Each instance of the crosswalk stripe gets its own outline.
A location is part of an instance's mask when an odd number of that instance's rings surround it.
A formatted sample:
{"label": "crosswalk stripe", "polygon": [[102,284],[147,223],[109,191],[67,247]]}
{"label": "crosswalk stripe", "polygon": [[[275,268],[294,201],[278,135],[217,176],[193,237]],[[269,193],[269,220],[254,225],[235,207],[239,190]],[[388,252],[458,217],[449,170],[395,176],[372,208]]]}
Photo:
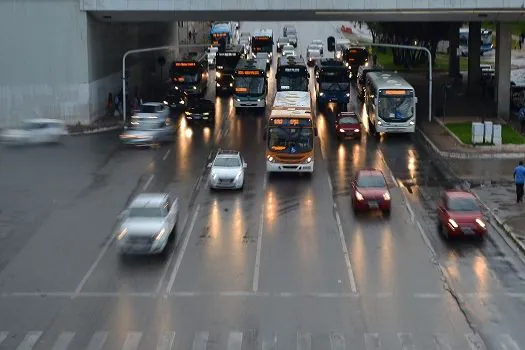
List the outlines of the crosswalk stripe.
{"label": "crosswalk stripe", "polygon": [[267,339],[263,339],[262,344],[262,350],[275,350],[277,345],[277,336],[275,335],[274,334],[273,339],[269,340]]}
{"label": "crosswalk stripe", "polygon": [[346,350],[346,344],[345,339],[343,335],[339,333],[331,333],[330,336],[330,340],[331,350]]}
{"label": "crosswalk stripe", "polygon": [[486,348],[483,341],[479,336],[479,335],[473,333],[469,333],[465,335],[467,342],[472,350],[486,350]]}
{"label": "crosswalk stripe", "polygon": [[159,335],[157,346],[157,350],[171,350],[173,346],[175,336],[176,332],[167,332]]}
{"label": "crosswalk stripe", "polygon": [[126,337],[122,350],[137,350],[139,346],[141,338],[142,338],[142,332],[129,332],[127,336]]}
{"label": "crosswalk stripe", "polygon": [[441,334],[434,334],[434,341],[436,349],[437,350],[452,350],[448,339],[445,335]]}
{"label": "crosswalk stripe", "polygon": [[501,344],[503,345],[503,349],[501,350],[520,350],[519,346],[517,344],[512,338],[509,334],[504,334],[500,336]]}
{"label": "crosswalk stripe", "polygon": [[199,332],[195,335],[193,343],[192,350],[206,350],[208,341],[209,333],[210,332]]}
{"label": "crosswalk stripe", "polygon": [[0,346],[2,343],[7,337],[9,333],[10,332],[5,331],[1,331],[3,332],[0,332]]}
{"label": "crosswalk stripe", "polygon": [[230,350],[241,350],[242,346],[243,333],[241,332],[232,332],[229,334],[228,341],[228,345],[227,349]]}
{"label": "crosswalk stripe", "polygon": [[416,350],[412,337],[413,336],[409,333],[398,333],[398,338],[401,344],[401,346],[402,350]]}
{"label": "crosswalk stripe", "polygon": [[297,335],[297,350],[311,350],[311,334],[309,333],[298,332]]}
{"label": "crosswalk stripe", "polygon": [[62,332],[53,346],[52,350],[67,350],[67,349],[73,338],[75,334],[74,332]]}
{"label": "crosswalk stripe", "polygon": [[21,342],[17,348],[17,350],[32,350],[35,345],[40,337],[42,336],[43,332],[39,331],[34,331],[26,334],[26,335],[22,342]]}
{"label": "crosswalk stripe", "polygon": [[382,346],[381,347],[381,342],[378,334],[376,333],[365,333],[364,336],[365,346],[366,350],[381,350]]}
{"label": "crosswalk stripe", "polygon": [[103,331],[99,331],[94,334],[90,341],[88,345],[87,350],[101,350],[103,347],[106,341],[108,334],[108,332]]}

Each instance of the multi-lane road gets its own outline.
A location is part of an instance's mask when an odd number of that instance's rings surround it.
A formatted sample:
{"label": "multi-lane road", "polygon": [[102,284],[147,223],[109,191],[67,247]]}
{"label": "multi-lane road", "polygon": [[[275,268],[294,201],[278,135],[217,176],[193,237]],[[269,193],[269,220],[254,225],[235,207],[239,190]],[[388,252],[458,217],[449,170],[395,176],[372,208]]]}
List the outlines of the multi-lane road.
{"label": "multi-lane road", "polygon": [[[266,175],[262,131],[264,115],[236,114],[230,98],[216,99],[217,117],[215,128],[189,127],[179,119],[174,144],[151,150],[122,148],[115,133],[70,138],[60,147],[0,149],[0,349],[39,350],[126,350],[159,349],[216,350],[415,349],[525,349],[523,326],[525,315],[525,266],[521,257],[494,228],[490,228],[490,238],[482,245],[470,242],[444,243],[436,233],[433,203],[441,188],[455,185],[441,162],[426,151],[417,137],[391,137],[378,141],[365,136],[360,140],[337,143],[331,132],[329,115],[318,115],[319,136],[316,141],[316,169],[313,176]],[[142,191],[166,191],[180,197],[182,208],[178,239],[166,257],[120,258],[112,233],[118,215],[132,196]],[[377,215],[355,217],[350,207],[349,184],[355,170],[365,167],[382,168],[392,187],[393,211],[390,219]],[[240,149],[248,164],[244,192],[210,192],[206,186],[208,160],[218,148]],[[299,35],[299,51],[303,53],[309,41],[335,34],[336,23],[296,23]],[[253,32],[260,24],[244,23],[240,30]],[[278,36],[284,23],[267,23]],[[350,107],[360,110],[355,100]]]}

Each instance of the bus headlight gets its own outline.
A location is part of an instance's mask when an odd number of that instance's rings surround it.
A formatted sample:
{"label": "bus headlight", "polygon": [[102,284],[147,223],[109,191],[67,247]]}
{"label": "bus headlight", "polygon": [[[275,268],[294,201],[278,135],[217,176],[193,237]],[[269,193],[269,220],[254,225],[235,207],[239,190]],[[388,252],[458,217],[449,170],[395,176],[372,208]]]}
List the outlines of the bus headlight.
{"label": "bus headlight", "polygon": [[346,93],[346,97],[350,97],[350,93]]}
{"label": "bus headlight", "polygon": [[313,158],[309,157],[307,158],[302,162],[306,164],[308,163],[311,163],[312,159]]}
{"label": "bus headlight", "polygon": [[275,161],[275,160],[272,156],[268,155],[270,156],[267,156],[267,160],[271,163],[274,163]]}
{"label": "bus headlight", "polygon": [[410,125],[414,125],[415,124],[414,121],[410,121],[409,124]]}
{"label": "bus headlight", "polygon": [[219,78],[221,77],[221,73],[220,72],[216,72],[216,77]]}

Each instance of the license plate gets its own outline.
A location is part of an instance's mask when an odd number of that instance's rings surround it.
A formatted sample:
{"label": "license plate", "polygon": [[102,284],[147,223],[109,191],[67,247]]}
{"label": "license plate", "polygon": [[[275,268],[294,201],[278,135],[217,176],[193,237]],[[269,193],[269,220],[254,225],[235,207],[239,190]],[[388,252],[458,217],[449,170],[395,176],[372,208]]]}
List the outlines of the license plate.
{"label": "license plate", "polygon": [[378,203],[374,201],[370,202],[368,204],[370,208],[378,208]]}
{"label": "license plate", "polygon": [[194,116],[194,119],[201,119],[201,117],[199,116]]}
{"label": "license plate", "polygon": [[473,235],[474,233],[473,229],[471,228],[462,228],[462,233],[466,235]]}

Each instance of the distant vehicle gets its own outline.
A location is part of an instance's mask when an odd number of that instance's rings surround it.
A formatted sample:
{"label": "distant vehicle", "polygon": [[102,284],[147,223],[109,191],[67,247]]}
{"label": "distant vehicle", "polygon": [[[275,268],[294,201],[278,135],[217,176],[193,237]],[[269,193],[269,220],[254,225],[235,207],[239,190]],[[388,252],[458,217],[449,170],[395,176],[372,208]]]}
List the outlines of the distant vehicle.
{"label": "distant vehicle", "polygon": [[358,70],[360,66],[369,66],[369,54],[367,49],[363,47],[351,47],[343,49],[342,58],[343,62],[349,67],[352,74],[351,79],[356,80],[357,78]]}
{"label": "distant vehicle", "polygon": [[210,68],[215,66],[216,62],[216,56],[218,49],[218,47],[212,46],[207,49],[208,67]]}
{"label": "distant vehicle", "polygon": [[398,75],[390,72],[371,72],[366,74],[366,86],[365,105],[368,117],[371,133],[378,135],[381,133],[414,133],[416,121],[416,109],[417,99],[414,87],[409,84],[405,79]]}
{"label": "distant vehicle", "polygon": [[456,238],[460,236],[466,236],[480,239],[484,239],[487,234],[487,225],[481,210],[474,196],[468,192],[456,190],[452,190],[444,192],[439,201],[437,210],[438,222],[438,230],[446,239]]}
{"label": "distant vehicle", "polygon": [[339,60],[325,58],[320,60],[315,68],[316,76],[317,107],[319,111],[323,110],[329,103],[336,103],[342,111],[346,111],[350,100],[350,73],[347,67]]}
{"label": "distant vehicle", "polygon": [[279,60],[276,71],[276,87],[277,91],[309,91],[309,76],[308,68],[302,58],[294,56],[283,57]]}
{"label": "distant vehicle", "polygon": [[183,108],[187,105],[188,101],[188,96],[186,92],[181,90],[175,85],[171,83],[167,83],[170,87],[167,92],[166,96],[164,100],[167,105],[172,108],[177,109]]}
{"label": "distant vehicle", "polygon": [[360,138],[362,133],[362,124],[359,119],[355,112],[340,112],[336,117],[334,123],[334,133],[339,140],[347,138]]}
{"label": "distant vehicle", "polygon": [[208,79],[208,72],[203,63],[208,59],[204,54],[194,58],[186,57],[182,60],[173,62],[170,71],[171,82],[174,88],[181,91],[185,91],[190,96],[196,95],[199,96],[204,96],[206,92]]}
{"label": "distant vehicle", "polygon": [[289,38],[285,37],[279,37],[278,41],[277,42],[277,52],[281,52],[284,46],[288,45],[290,42]]}
{"label": "distant vehicle", "polygon": [[294,56],[296,55],[294,46],[287,44],[289,45],[285,45],[282,50],[282,55],[283,57]]}
{"label": "distant vehicle", "polygon": [[208,164],[208,168],[210,168],[209,183],[210,189],[243,189],[244,185],[245,170],[247,165],[240,153],[240,152],[232,150],[219,150],[212,162]]}
{"label": "distant vehicle", "polygon": [[[494,50],[493,39],[493,34],[492,30],[482,28],[480,33],[481,37],[480,55],[483,56],[485,52],[489,52]],[[466,57],[468,56],[468,49],[469,27],[465,28],[460,28],[459,35],[459,47],[460,55]]]}
{"label": "distant vehicle", "polygon": [[254,32],[253,37],[252,35],[251,49],[254,56],[259,52],[266,52],[272,63],[273,57],[273,44],[274,46],[273,31],[270,29],[265,29]]}
{"label": "distant vehicle", "polygon": [[321,54],[324,54],[324,42],[321,40],[312,40],[311,44],[309,45],[313,45],[320,46],[321,48]]}
{"label": "distant vehicle", "polygon": [[373,210],[380,210],[387,216],[389,216],[391,211],[391,196],[390,191],[383,174],[380,170],[374,169],[362,169],[357,172],[352,184],[352,206],[355,213]]}
{"label": "distant vehicle", "polygon": [[250,60],[245,59],[241,59],[236,67],[234,75],[234,88],[233,103],[235,108],[259,108],[264,110],[266,103],[266,99],[268,92],[268,79],[267,75],[266,62],[254,59]]}
{"label": "distant vehicle", "polygon": [[136,113],[132,117],[132,121],[136,119],[164,119],[169,118],[170,114],[170,109],[167,103],[155,102],[147,102],[142,104],[141,104],[139,108]]}
{"label": "distant vehicle", "polygon": [[57,143],[61,142],[63,137],[68,134],[68,132],[64,121],[55,119],[35,119],[31,120],[25,120],[20,127],[12,129],[7,129],[2,133],[0,135],[0,141],[7,145],[38,144],[53,143]]}
{"label": "distant vehicle", "polygon": [[125,128],[125,130],[121,133],[120,138],[123,144],[140,147],[149,147],[165,143],[169,143],[174,141],[175,130],[174,125],[169,116],[149,117],[143,115],[141,116],[133,116],[130,126]]}
{"label": "distant vehicle", "polygon": [[233,87],[234,83],[233,78],[234,71],[240,59],[244,57],[244,48],[240,45],[227,45],[223,51],[217,53],[216,62],[217,62],[215,75],[216,77],[216,93],[224,93],[222,92],[230,93],[233,91]]}
{"label": "distant vehicle", "polygon": [[167,194],[159,193],[143,193],[138,195],[121,215],[121,223],[116,233],[117,245],[122,254],[136,254],[143,255],[156,254],[164,252],[169,240],[174,239],[177,233],[177,225],[179,210],[179,206],[178,197],[172,200]]}
{"label": "distant vehicle", "polygon": [[289,43],[296,48],[297,46],[298,40],[296,35],[294,34],[290,34],[286,37],[289,39]]}
{"label": "distant vehicle", "polygon": [[323,57],[322,51],[322,47],[317,45],[311,44],[310,44],[307,49],[306,55],[307,57],[307,62],[308,66],[315,66]]}
{"label": "distant vehicle", "polygon": [[285,36],[285,37],[291,34],[295,34],[296,36],[297,32],[295,26],[291,25],[285,25],[283,28],[283,36]]}
{"label": "distant vehicle", "polygon": [[188,106],[185,112],[185,118],[188,123],[192,124],[195,122],[203,122],[209,124],[214,124],[215,120],[215,106],[214,102],[208,100],[203,98],[197,99],[190,99]]}
{"label": "distant vehicle", "polygon": [[255,55],[255,60],[259,60],[263,62],[265,62],[267,73],[268,73],[271,66],[271,61],[268,57],[266,53],[265,53],[260,52]]}
{"label": "distant vehicle", "polygon": [[350,40],[343,38],[338,38],[340,39],[336,39],[335,46],[335,55],[334,57],[339,60],[341,60],[343,57],[343,51],[351,46],[351,44]]}
{"label": "distant vehicle", "polygon": [[368,65],[364,66],[360,66],[358,70],[356,85],[357,85],[357,89],[358,97],[361,101],[364,100],[366,91],[366,75],[371,72],[378,72],[382,71],[382,69]]}
{"label": "distant vehicle", "polygon": [[251,34],[248,32],[244,32],[240,34],[239,45],[243,46],[244,50],[244,55],[248,55],[250,51],[251,43]]}
{"label": "distant vehicle", "polygon": [[210,39],[213,45],[219,45],[220,40],[223,39],[226,45],[232,43],[233,38],[233,34],[235,31],[234,25],[230,22],[216,22],[212,24],[210,31]]}

